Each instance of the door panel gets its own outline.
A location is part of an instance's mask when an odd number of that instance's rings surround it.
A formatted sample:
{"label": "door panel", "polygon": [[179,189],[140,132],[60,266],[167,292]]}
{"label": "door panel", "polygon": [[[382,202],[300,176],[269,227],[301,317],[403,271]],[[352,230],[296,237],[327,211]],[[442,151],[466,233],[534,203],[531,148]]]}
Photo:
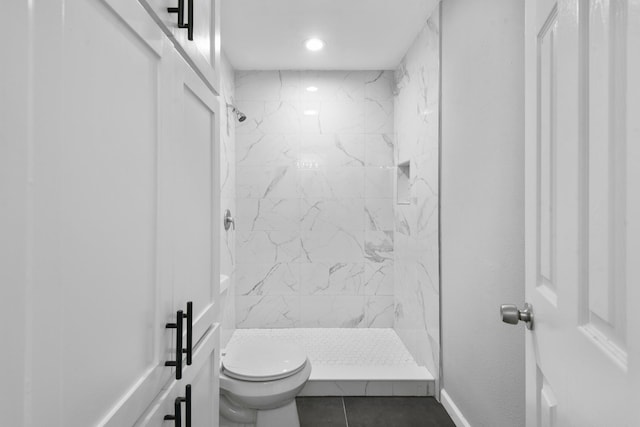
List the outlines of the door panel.
{"label": "door panel", "polygon": [[535,328],[527,337],[527,426],[634,426],[632,396],[637,398],[640,388],[637,371],[639,330],[627,320],[631,309],[640,304],[637,293],[629,292],[629,284],[638,279],[637,272],[629,268],[631,243],[639,239],[628,206],[637,203],[640,183],[637,162],[628,133],[628,121],[640,116],[640,110],[629,101],[633,96],[628,88],[637,84],[639,76],[627,74],[627,63],[637,61],[640,37],[627,29],[639,24],[637,1],[560,0],[556,3],[540,0],[527,3],[526,15],[526,231],[527,299],[533,304]]}
{"label": "door panel", "polygon": [[557,421],[558,417],[558,401],[552,388],[546,379],[545,379],[540,370],[538,370],[538,382],[537,386],[538,392],[537,398],[539,402],[539,408],[538,412],[539,424],[542,427],[560,427]]}
{"label": "door panel", "polygon": [[582,282],[581,321],[586,333],[601,337],[613,357],[619,358],[622,365],[626,364],[626,308],[624,303],[626,296],[625,262],[626,258],[625,231],[624,226],[626,177],[624,128],[625,102],[626,95],[624,85],[619,82],[625,81],[624,54],[612,41],[623,39],[626,28],[623,19],[625,11],[617,10],[621,2],[606,3],[593,3],[584,24],[586,34],[583,41],[588,59],[588,69],[582,71],[587,77],[588,104],[587,109],[588,140],[584,141],[581,177],[588,203],[582,206],[587,244]]}
{"label": "door panel", "polygon": [[557,8],[555,4],[548,12],[547,17],[538,35],[538,75],[539,87],[538,92],[539,102],[537,118],[538,122],[538,148],[538,227],[538,281],[537,286],[540,292],[548,298],[550,303],[555,305],[557,301],[555,269],[556,265],[555,252],[555,200],[557,171],[555,166],[557,141],[556,134],[557,123],[556,82],[557,77],[555,67],[557,60]]}
{"label": "door panel", "polygon": [[170,370],[164,367],[164,322],[158,321],[168,316],[171,281],[166,259],[168,245],[159,202],[163,191],[159,176],[167,169],[158,162],[165,143],[163,133],[165,109],[159,107],[165,99],[170,43],[139,4],[119,0],[109,1],[93,0],[80,2],[51,1],[35,6],[35,94],[33,166],[33,251],[31,269],[34,280],[29,309],[28,378],[34,377],[33,391],[28,404],[32,425],[87,426],[117,420],[113,425],[132,424],[140,410],[150,403],[170,377]]}
{"label": "door panel", "polygon": [[[65,404],[64,413],[70,415],[80,406],[88,418],[73,416],[81,424],[89,425],[101,409],[101,402],[116,401],[154,361],[153,326],[148,320],[154,318],[156,289],[156,244],[158,117],[157,113],[159,60],[157,56],[101,2],[78,2],[67,6],[68,40],[69,81],[65,109],[69,122],[65,129],[64,156],[60,156],[65,172],[61,182],[64,191],[60,196],[65,212],[61,230],[64,236],[61,264],[65,292],[75,297],[64,300],[63,319],[63,341],[71,345],[65,350],[63,367]],[[119,307],[126,316],[114,316],[113,307]],[[89,395],[85,392],[96,383],[103,384]],[[83,344],[71,346],[74,341]]]}
{"label": "door panel", "polygon": [[193,301],[194,317],[194,345],[213,322],[218,308],[219,282],[219,188],[219,143],[218,139],[219,131],[218,102],[211,91],[184,61],[180,60],[177,90],[179,115],[175,119],[178,125],[178,131],[172,147],[173,156],[174,180],[172,201],[173,209],[174,272],[173,276],[174,302],[178,307],[185,307],[187,301]]}

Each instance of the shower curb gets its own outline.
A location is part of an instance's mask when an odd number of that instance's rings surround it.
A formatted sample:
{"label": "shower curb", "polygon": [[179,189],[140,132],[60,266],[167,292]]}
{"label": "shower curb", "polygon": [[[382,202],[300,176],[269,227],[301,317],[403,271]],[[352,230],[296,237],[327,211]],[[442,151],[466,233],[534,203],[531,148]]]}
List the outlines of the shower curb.
{"label": "shower curb", "polygon": [[405,367],[332,365],[314,366],[310,379],[298,396],[433,396],[435,392],[435,380],[426,368],[409,366]]}

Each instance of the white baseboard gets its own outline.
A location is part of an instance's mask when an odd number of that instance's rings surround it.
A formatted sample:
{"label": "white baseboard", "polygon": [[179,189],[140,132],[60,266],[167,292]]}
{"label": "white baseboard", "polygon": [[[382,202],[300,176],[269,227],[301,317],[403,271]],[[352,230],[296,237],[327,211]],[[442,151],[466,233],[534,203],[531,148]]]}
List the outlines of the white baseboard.
{"label": "white baseboard", "polygon": [[461,411],[453,401],[446,391],[447,390],[441,389],[441,402],[443,406],[457,427],[471,427],[470,423],[467,421]]}

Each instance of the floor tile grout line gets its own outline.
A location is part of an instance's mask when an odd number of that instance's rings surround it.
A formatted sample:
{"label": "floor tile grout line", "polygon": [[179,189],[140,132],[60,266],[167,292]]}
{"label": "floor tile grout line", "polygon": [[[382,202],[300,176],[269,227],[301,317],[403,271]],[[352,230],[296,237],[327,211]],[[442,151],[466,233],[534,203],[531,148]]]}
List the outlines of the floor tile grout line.
{"label": "floor tile grout line", "polygon": [[345,418],[345,423],[346,427],[349,427],[347,415],[346,410],[346,406],[344,400],[344,396],[342,396],[341,399],[342,404],[343,408],[343,410]]}

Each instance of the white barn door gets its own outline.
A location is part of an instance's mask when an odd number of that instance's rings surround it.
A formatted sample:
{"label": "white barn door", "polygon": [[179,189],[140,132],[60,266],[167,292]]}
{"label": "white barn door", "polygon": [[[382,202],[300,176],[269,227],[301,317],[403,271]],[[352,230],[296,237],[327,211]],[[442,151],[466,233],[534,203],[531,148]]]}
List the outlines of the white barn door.
{"label": "white barn door", "polygon": [[527,427],[640,426],[640,322],[634,315],[640,307],[640,4],[638,0],[527,0],[525,42],[526,106],[526,299],[533,306],[534,328],[527,335]]}

